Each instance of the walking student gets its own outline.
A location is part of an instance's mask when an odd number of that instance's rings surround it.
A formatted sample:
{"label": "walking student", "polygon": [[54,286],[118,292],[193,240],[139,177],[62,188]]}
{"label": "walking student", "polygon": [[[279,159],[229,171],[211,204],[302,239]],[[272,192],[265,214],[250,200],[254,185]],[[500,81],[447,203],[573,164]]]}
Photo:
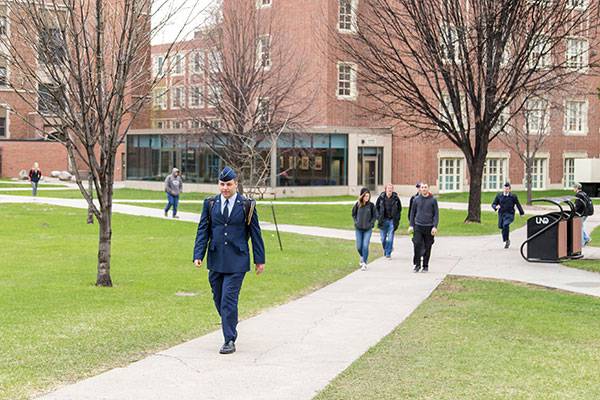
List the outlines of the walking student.
{"label": "walking student", "polygon": [[32,196],[37,196],[37,192],[39,181],[40,181],[42,177],[42,173],[37,162],[34,162],[32,169],[31,168],[28,175],[32,188]]}
{"label": "walking student", "polygon": [[421,183],[417,181],[416,186],[416,193],[410,198],[409,203],[408,215],[407,216],[408,222],[410,222],[410,216],[413,204],[415,198],[419,196]]}
{"label": "walking student", "polygon": [[592,201],[587,194],[582,190],[582,186],[580,183],[576,183],[573,188],[575,192],[575,195],[579,201],[576,201],[576,210],[578,214],[582,215],[582,246],[588,245],[591,241],[591,237],[586,231],[584,225],[588,216],[594,215],[594,206]]}
{"label": "walking student", "polygon": [[410,225],[408,231],[413,233],[414,254],[413,263],[414,267],[413,272],[419,272],[422,267],[422,272],[428,272],[432,246],[434,242],[434,237],[437,233],[437,229],[439,221],[439,211],[437,201],[429,190],[427,183],[421,183],[420,188],[420,195],[414,199],[410,215]]}
{"label": "walking student", "polygon": [[179,169],[173,167],[172,174],[168,176],[165,180],[165,190],[167,197],[168,202],[164,210],[165,217],[167,217],[169,211],[172,206],[173,209],[173,213],[172,211],[173,218],[179,218],[177,215],[177,211],[179,200],[179,196],[183,189],[183,182],[180,173]]}
{"label": "walking student", "polygon": [[352,212],[355,228],[357,250],[360,257],[359,266],[361,270],[365,271],[367,268],[370,239],[372,234],[372,230],[377,219],[377,212],[374,204],[370,201],[371,197],[370,191],[366,188],[362,188],[358,200],[353,207]]}
{"label": "walking student", "polygon": [[393,250],[394,233],[398,228],[400,220],[402,208],[401,202],[399,196],[394,190],[394,186],[389,182],[385,187],[385,191],[381,193],[377,199],[376,204],[378,219],[378,226],[380,230],[381,239],[384,255],[387,259],[391,259],[391,254]]}
{"label": "walking student", "polygon": [[219,351],[222,354],[230,354],[236,351],[235,343],[238,336],[237,328],[238,320],[238,300],[244,277],[250,269],[250,260],[248,238],[252,241],[253,258],[257,275],[264,271],[265,263],[265,250],[257,213],[255,211],[255,202],[237,193],[238,186],[236,173],[229,167],[225,167],[220,174],[218,183],[220,194],[205,200],[196,236],[193,259],[196,267],[200,268],[208,253],[206,265],[209,272],[208,279],[211,287],[214,303],[221,320],[224,343]]}
{"label": "walking student", "polygon": [[493,209],[498,212],[498,228],[502,230],[502,239],[505,244],[504,248],[509,248],[510,244],[509,234],[510,230],[510,224],[514,221],[515,215],[515,207],[517,207],[520,215],[523,216],[524,212],[517,195],[511,192],[511,186],[509,182],[505,182],[503,192],[497,194],[492,204]]}

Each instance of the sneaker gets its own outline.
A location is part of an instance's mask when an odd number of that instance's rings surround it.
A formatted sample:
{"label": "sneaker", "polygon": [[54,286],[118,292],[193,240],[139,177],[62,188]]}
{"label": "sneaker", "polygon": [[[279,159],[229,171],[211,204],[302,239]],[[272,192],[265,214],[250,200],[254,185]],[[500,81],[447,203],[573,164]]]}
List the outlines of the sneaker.
{"label": "sneaker", "polygon": [[510,244],[510,240],[507,240],[505,243],[505,244],[504,248],[507,249],[509,248]]}
{"label": "sneaker", "polygon": [[586,240],[584,242],[582,247],[586,246],[592,241],[591,237]]}
{"label": "sneaker", "polygon": [[174,220],[175,219],[179,219],[179,216],[175,215],[173,215]]}
{"label": "sneaker", "polygon": [[361,268],[360,267],[361,271],[366,271],[367,269],[367,265],[366,263],[362,263]]}
{"label": "sneaker", "polygon": [[426,273],[428,272],[428,266],[425,267],[424,266],[421,272]]}
{"label": "sneaker", "polygon": [[413,271],[414,272],[416,273],[420,271],[421,267],[419,265],[415,265]]}

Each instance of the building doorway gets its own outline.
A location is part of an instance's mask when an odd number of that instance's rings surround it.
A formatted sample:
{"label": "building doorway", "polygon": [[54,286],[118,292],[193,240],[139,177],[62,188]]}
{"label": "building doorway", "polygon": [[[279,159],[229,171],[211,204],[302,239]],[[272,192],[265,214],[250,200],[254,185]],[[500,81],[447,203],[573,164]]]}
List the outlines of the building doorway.
{"label": "building doorway", "polygon": [[363,164],[362,169],[363,175],[362,180],[365,187],[372,191],[377,190],[377,180],[379,168],[379,164],[377,156],[364,156],[363,159]]}

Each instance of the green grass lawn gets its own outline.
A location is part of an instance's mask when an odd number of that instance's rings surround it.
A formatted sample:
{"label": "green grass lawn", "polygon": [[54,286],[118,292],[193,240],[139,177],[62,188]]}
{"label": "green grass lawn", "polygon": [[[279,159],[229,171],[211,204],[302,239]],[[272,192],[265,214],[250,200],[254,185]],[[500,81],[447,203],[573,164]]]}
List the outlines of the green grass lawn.
{"label": "green grass lawn", "polygon": [[[585,259],[577,260],[564,261],[563,264],[570,267],[577,268],[594,272],[600,272],[600,260]],[[592,241],[587,245],[594,247],[600,247],[600,227],[598,227],[592,231],[591,234]]]}
{"label": "green grass lawn", "polygon": [[[25,184],[21,183],[14,183],[14,181],[0,181],[0,188],[30,188],[30,184],[29,183]],[[38,190],[45,188],[49,188],[64,187],[64,185],[63,185],[41,183],[38,186]]]}
{"label": "green grass lawn", "polygon": [[[354,230],[351,214],[352,205],[274,205],[277,223],[311,226],[315,226]],[[498,233],[497,222],[497,214],[493,212],[482,211],[482,224],[464,224],[466,211],[444,209],[440,209],[440,215],[439,236],[474,236]],[[273,222],[272,210],[270,205],[258,205],[257,208],[261,221]],[[179,210],[185,212],[201,213],[202,204],[190,204],[180,203]],[[145,203],[123,203],[139,206],[157,208],[164,208],[167,203],[163,204]],[[517,216],[511,228],[516,229],[526,224],[526,217]],[[408,226],[405,214],[403,214],[398,234],[407,234],[406,230]]]}
{"label": "green grass lawn", "polygon": [[[23,399],[66,382],[71,382],[139,359],[148,354],[219,329],[219,319],[213,307],[206,271],[194,268],[191,261],[196,225],[192,223],[119,215],[114,216],[112,267],[113,288],[94,287],[97,249],[97,225],[85,225],[85,211],[51,206],[1,204],[0,209],[0,333],[0,399]],[[274,234],[266,231],[267,267],[265,274],[259,277],[254,274],[248,275],[241,294],[240,315],[244,319],[265,308],[284,303],[332,282],[355,270],[358,259],[353,242],[286,234],[282,235],[285,252],[280,252]],[[372,259],[381,256],[380,245],[372,245]],[[176,292],[195,292],[195,297],[177,297]]]}
{"label": "green grass lawn", "polygon": [[596,298],[512,283],[449,277],[441,285],[408,319],[341,374],[318,396],[315,400],[390,399],[482,400],[511,399],[558,399],[597,400],[600,396],[600,300]]}
{"label": "green grass lawn", "polygon": [[[460,202],[464,203],[468,202],[469,192],[459,192],[457,193],[444,193],[437,195],[438,201],[451,202]],[[543,191],[533,191],[533,198],[544,198],[561,197],[574,195],[573,190],[547,190]],[[482,204],[490,206],[498,192],[482,192]],[[527,191],[513,191],[518,197],[522,204],[526,204],[527,196]]]}
{"label": "green grass lawn", "polygon": [[[148,190],[124,188],[114,189],[114,199],[127,199],[138,200],[142,199],[147,200],[159,200],[166,199],[166,194],[161,191]],[[72,199],[81,199],[83,198],[79,190],[46,191],[45,193],[42,187],[38,192],[38,196],[43,197],[63,198]],[[202,200],[211,194],[196,192],[191,192],[182,194],[182,199],[191,200]],[[13,195],[30,195],[29,193],[20,191],[10,192],[12,191],[2,191],[0,194]]]}

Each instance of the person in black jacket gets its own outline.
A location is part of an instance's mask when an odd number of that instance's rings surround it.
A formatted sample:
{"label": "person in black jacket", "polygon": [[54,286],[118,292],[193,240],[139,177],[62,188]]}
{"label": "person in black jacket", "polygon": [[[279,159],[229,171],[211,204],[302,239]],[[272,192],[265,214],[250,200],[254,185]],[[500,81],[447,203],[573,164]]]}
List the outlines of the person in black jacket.
{"label": "person in black jacket", "polygon": [[370,200],[371,197],[370,192],[367,188],[361,188],[360,195],[352,210],[352,216],[354,221],[356,237],[356,246],[360,257],[359,266],[362,271],[366,270],[368,260],[370,239],[372,234],[372,230],[377,219],[377,212],[375,206]]}
{"label": "person in black jacket", "polygon": [[410,198],[409,202],[409,206],[407,218],[409,223],[410,223],[410,217],[411,211],[415,198],[419,196],[420,192],[420,190],[421,182],[417,182],[416,185],[417,192]]}
{"label": "person in black jacket", "polygon": [[388,183],[385,188],[385,191],[380,194],[376,202],[376,206],[378,217],[378,226],[380,230],[382,246],[383,247],[384,255],[387,259],[391,259],[391,255],[393,248],[394,232],[398,229],[402,208],[400,199],[397,193],[393,190],[394,188],[392,184]]}
{"label": "person in black jacket", "polygon": [[582,216],[582,246],[588,245],[591,240],[591,238],[585,230],[584,224],[587,218],[590,214],[588,213],[587,206],[590,201],[586,193],[582,190],[582,186],[580,183],[576,183],[573,187],[576,196],[578,200],[576,203],[576,212]]}
{"label": "person in black jacket", "polygon": [[509,230],[510,224],[514,221],[515,213],[515,206],[517,207],[521,216],[523,216],[524,212],[517,196],[511,192],[511,186],[509,182],[505,182],[503,192],[497,194],[492,204],[493,209],[498,212],[498,228],[502,230],[502,239],[505,244],[505,248],[509,248],[510,244],[509,235]]}
{"label": "person in black jacket", "polygon": [[422,269],[423,272],[428,272],[432,246],[433,246],[439,222],[439,210],[437,201],[428,188],[428,184],[423,182],[420,186],[420,195],[414,200],[409,219],[409,234],[413,233],[414,256],[413,258],[414,272],[418,272]]}

